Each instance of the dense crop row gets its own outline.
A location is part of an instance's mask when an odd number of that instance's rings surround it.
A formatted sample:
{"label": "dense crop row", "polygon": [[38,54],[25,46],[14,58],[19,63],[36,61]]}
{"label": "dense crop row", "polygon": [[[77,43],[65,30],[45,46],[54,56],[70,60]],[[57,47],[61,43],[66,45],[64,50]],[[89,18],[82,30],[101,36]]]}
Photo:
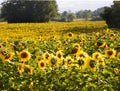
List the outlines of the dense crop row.
{"label": "dense crop row", "polygon": [[120,87],[120,32],[115,30],[111,30],[105,27],[108,27],[102,22],[95,22],[97,23],[89,22],[75,22],[73,23],[57,23],[35,24],[1,24],[2,26],[0,29],[1,32],[0,47],[0,90],[5,91],[30,91],[28,90],[35,91],[91,91],[119,91]]}

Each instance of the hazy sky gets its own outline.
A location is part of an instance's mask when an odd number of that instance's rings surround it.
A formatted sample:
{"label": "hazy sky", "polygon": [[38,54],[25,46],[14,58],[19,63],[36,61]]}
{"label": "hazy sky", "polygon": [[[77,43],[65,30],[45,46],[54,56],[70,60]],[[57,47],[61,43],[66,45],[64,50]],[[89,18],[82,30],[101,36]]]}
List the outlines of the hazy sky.
{"label": "hazy sky", "polygon": [[[81,10],[88,9],[92,10],[92,11],[98,8],[105,6],[109,6],[113,4],[113,0],[56,0],[57,2],[59,11],[61,12],[66,10],[67,12],[69,10],[73,12]],[[0,3],[3,1],[5,0],[0,0]]]}

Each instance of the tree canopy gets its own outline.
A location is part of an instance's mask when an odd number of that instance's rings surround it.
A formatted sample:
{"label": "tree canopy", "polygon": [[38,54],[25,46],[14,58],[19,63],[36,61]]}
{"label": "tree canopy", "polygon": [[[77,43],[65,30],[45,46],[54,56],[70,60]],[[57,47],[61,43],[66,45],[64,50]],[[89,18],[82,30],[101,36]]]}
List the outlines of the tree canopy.
{"label": "tree canopy", "polygon": [[53,17],[57,16],[57,5],[55,0],[49,0],[45,1],[39,0],[32,1],[34,0],[8,0],[2,3],[2,10],[1,14],[2,12],[1,16],[6,19],[9,23],[13,23],[26,22],[46,22],[50,21]]}
{"label": "tree canopy", "polygon": [[106,23],[108,24],[108,27],[119,28],[120,28],[120,1],[113,1],[114,4],[110,7],[105,7],[104,13],[101,14],[102,17],[105,21],[106,19]]}

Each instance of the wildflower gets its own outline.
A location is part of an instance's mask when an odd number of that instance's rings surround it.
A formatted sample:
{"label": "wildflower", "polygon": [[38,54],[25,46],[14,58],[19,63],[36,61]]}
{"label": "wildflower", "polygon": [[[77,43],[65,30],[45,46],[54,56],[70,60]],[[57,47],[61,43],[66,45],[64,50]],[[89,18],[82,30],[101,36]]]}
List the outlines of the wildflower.
{"label": "wildflower", "polygon": [[111,58],[112,58],[116,55],[116,51],[113,49],[109,49],[111,50],[106,50],[105,53],[106,57]]}
{"label": "wildflower", "polygon": [[28,61],[31,57],[31,55],[28,51],[24,50],[20,52],[19,55],[20,60],[24,62]]}

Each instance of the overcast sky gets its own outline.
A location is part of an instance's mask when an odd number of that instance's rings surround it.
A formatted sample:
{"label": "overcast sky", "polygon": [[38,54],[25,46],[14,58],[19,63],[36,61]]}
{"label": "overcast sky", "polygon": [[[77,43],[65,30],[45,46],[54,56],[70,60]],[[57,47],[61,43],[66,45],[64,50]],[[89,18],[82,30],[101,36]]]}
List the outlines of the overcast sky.
{"label": "overcast sky", "polygon": [[[97,9],[98,8],[105,6],[109,6],[113,4],[113,0],[56,0],[58,5],[58,10],[61,12],[65,11],[69,11],[69,10],[73,12],[75,12],[81,10],[89,9],[92,10],[92,11]],[[3,1],[5,0],[0,0],[0,3]]]}

